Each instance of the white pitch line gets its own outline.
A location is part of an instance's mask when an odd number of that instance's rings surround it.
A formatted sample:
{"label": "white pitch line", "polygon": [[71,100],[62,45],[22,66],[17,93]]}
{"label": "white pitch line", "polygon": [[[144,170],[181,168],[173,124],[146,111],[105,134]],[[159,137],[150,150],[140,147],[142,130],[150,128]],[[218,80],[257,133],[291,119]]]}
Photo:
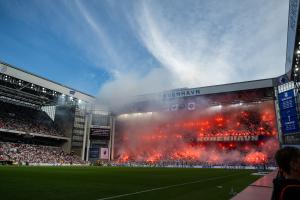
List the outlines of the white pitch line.
{"label": "white pitch line", "polygon": [[108,197],[106,197],[98,199],[96,200],[103,200],[114,199],[122,197],[134,195],[144,193],[153,191],[166,189],[170,188],[175,187],[186,185],[193,184],[206,181],[221,179],[227,177],[239,175],[240,174],[235,174],[233,175],[229,175],[225,176],[217,177],[206,179],[205,179],[189,182],[177,184],[166,186],[150,189],[139,191],[131,193],[122,194]]}

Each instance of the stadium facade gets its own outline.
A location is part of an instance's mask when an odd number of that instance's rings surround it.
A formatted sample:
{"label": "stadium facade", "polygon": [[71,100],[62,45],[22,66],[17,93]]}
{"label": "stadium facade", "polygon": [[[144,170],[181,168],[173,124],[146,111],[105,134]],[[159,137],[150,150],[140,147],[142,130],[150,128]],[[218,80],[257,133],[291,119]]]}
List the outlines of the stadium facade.
{"label": "stadium facade", "polygon": [[[5,126],[7,119],[0,120],[0,141],[21,142],[36,144],[59,146],[66,152],[73,152],[83,159],[93,162],[99,160],[111,160],[126,161],[131,159],[141,161],[174,160],[200,158],[199,150],[212,151],[219,151],[219,156],[224,156],[221,151],[228,152],[243,152],[244,159],[255,162],[257,156],[263,163],[274,153],[276,142],[282,145],[300,145],[300,115],[299,80],[300,72],[299,68],[300,50],[299,0],[290,0],[285,72],[282,76],[273,78],[205,87],[176,89],[153,94],[136,96],[130,103],[118,107],[108,108],[96,105],[95,97],[20,69],[4,62],[0,62],[0,101],[3,114],[11,120],[19,120],[18,123],[27,123],[16,117],[17,112],[34,113],[47,121],[48,126],[36,129],[33,122],[30,122],[32,129],[24,129],[12,126]],[[16,113],[7,111],[15,109]],[[48,131],[53,134],[44,133]]]}

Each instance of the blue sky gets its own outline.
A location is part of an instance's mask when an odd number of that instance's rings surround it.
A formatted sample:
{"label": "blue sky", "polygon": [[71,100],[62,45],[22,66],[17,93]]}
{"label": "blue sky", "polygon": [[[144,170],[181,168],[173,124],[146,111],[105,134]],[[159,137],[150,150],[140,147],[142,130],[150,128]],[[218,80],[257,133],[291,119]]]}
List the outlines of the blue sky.
{"label": "blue sky", "polygon": [[224,1],[216,0],[121,0],[28,0],[24,1],[6,0],[0,0],[0,59],[6,62],[39,75],[93,95],[118,98],[122,95],[132,95],[148,93],[179,87],[195,87],[274,77],[284,73],[287,28],[288,18],[288,0],[228,0]]}

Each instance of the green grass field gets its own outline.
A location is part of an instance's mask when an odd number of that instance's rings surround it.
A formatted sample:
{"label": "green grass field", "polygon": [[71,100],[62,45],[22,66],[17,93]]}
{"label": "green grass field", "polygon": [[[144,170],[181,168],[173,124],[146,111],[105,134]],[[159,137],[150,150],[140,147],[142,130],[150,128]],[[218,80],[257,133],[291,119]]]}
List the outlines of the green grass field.
{"label": "green grass field", "polygon": [[184,168],[180,169],[166,168],[148,168],[104,167],[26,167],[0,166],[0,199],[7,200],[58,200],[62,199],[75,200],[102,200],[106,199],[127,200],[153,200],[167,199],[174,200],[189,200],[194,199],[217,200],[230,199],[230,191],[232,187],[235,192],[239,192],[260,177],[251,175],[254,171],[248,170],[210,169],[190,169]]}

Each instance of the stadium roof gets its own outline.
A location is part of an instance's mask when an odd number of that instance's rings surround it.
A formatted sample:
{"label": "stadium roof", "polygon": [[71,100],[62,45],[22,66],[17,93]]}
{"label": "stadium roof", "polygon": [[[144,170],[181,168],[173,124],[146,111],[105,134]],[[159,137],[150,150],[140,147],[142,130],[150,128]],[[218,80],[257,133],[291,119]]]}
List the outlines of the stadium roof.
{"label": "stadium roof", "polygon": [[158,93],[149,94],[141,95],[137,96],[136,99],[138,101],[142,101],[151,99],[155,99],[159,100],[168,98],[172,99],[173,98],[177,98],[193,96],[205,95],[222,93],[235,92],[240,91],[251,90],[265,88],[269,88],[274,87],[277,83],[277,78],[269,78],[267,79],[256,80],[250,81],[240,82],[225,84],[210,86],[199,87],[193,88],[184,88],[169,90]]}
{"label": "stadium roof", "polygon": [[181,103],[185,101],[185,99],[192,101],[193,97],[198,97],[202,96],[209,101],[207,101],[208,105],[219,104],[235,104],[238,102],[246,102],[259,103],[259,102],[272,100],[275,98],[274,93],[274,88],[272,88],[278,84],[278,78],[268,78],[270,79],[265,79],[234,83],[211,86],[191,88],[182,88],[165,91],[157,93],[148,94],[142,95],[137,96],[130,101],[119,105],[115,105],[115,107],[111,108],[113,113],[117,115],[125,113],[144,112],[152,111],[156,109],[160,110],[165,109],[166,111],[166,106],[168,107],[170,103]]}
{"label": "stadium roof", "polygon": [[[91,95],[85,93],[72,88],[40,76],[24,70],[9,64],[2,61],[0,61],[0,73],[6,75],[10,76],[34,85],[34,86],[38,86],[42,88],[43,91],[48,89],[58,94],[63,94],[83,101],[91,103],[95,100],[95,97]],[[25,84],[23,88],[19,88],[20,92],[24,87],[25,89]]]}
{"label": "stadium roof", "polygon": [[219,93],[233,92],[238,91],[255,89],[272,87],[274,86],[274,82],[272,78],[268,79],[265,79],[250,81],[232,83],[219,85],[210,86],[193,88],[186,88],[178,90],[178,89],[167,91],[166,91],[162,93],[163,97],[174,97],[172,94],[176,93],[175,94],[175,97],[184,97],[188,96],[203,95]]}

